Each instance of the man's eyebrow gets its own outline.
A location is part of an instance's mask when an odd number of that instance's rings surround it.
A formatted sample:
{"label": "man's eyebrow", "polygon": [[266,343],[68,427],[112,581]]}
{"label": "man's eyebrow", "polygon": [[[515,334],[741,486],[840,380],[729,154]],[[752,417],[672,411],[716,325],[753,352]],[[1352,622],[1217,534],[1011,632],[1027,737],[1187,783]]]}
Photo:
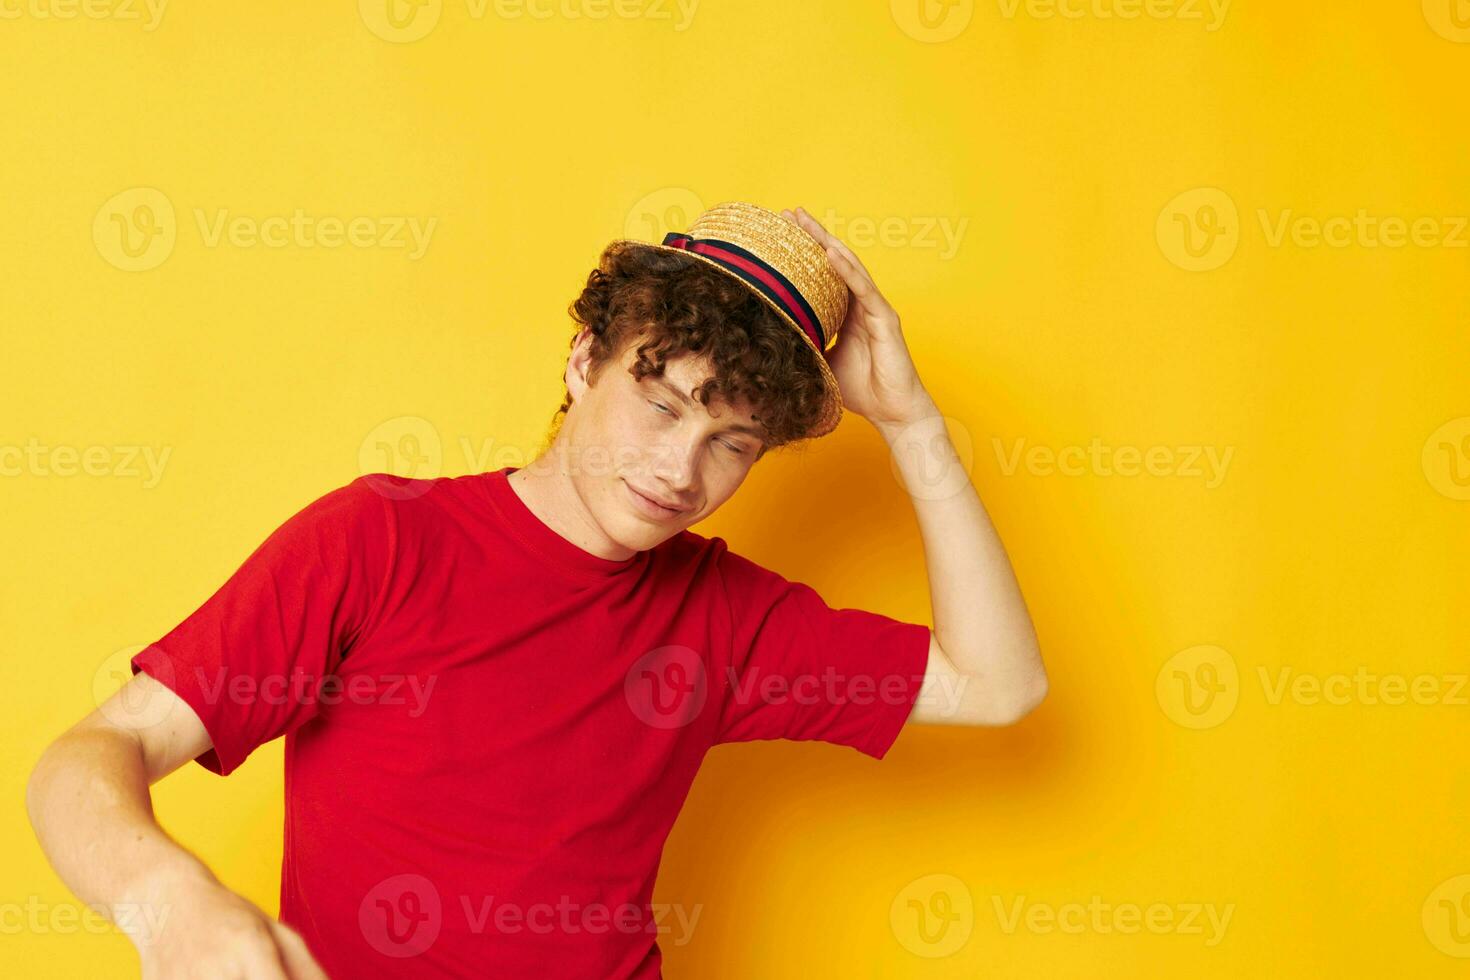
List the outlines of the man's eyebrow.
{"label": "man's eyebrow", "polygon": [[[693,407],[694,403],[691,397],[667,379],[667,378],[655,376],[649,379],[675,396],[686,406]],[[749,434],[755,437],[763,439],[765,434],[762,429],[744,423],[733,423],[726,426],[727,430]]]}

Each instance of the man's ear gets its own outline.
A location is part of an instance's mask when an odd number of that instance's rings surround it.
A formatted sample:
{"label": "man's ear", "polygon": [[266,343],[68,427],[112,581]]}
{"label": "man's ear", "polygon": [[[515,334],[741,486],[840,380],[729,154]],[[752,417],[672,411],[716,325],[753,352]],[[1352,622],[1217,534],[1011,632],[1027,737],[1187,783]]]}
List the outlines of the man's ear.
{"label": "man's ear", "polygon": [[590,328],[584,326],[575,339],[568,361],[564,380],[568,393],[574,401],[579,401],[589,386],[588,373],[591,366],[591,344],[593,335]]}

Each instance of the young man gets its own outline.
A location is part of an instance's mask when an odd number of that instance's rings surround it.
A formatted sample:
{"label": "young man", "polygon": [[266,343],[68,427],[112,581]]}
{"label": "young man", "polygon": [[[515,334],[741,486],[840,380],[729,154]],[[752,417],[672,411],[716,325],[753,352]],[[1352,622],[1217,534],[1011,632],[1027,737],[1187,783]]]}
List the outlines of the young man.
{"label": "young man", "polygon": [[[737,202],[715,208],[659,246],[615,241],[571,310],[580,327],[566,370],[567,393],[549,449],[528,467],[429,481],[369,473],[318,498],[279,527],[199,610],[134,657],[130,684],[51,745],[31,776],[27,803],[42,846],[63,879],[83,900],[106,905],[139,946],[145,977],[659,977],[658,935],[671,927],[649,905],[662,846],[709,746],[752,739],[823,739],[881,759],[906,721],[992,725],[1012,724],[1043,699],[1047,685],[1032,626],[1006,556],[912,363],[896,315],[853,253],[802,210],[777,214]],[[831,609],[812,588],[770,571],[687,529],[727,501],[767,449],[831,430],[844,404],[884,434],[910,492],[923,536],[935,624],[932,630],[859,609]],[[287,791],[280,922],[228,889],[154,822],[148,787],[192,759],[226,776],[258,745],[285,734]],[[168,914],[155,934],[147,917],[120,914],[139,907]]]}

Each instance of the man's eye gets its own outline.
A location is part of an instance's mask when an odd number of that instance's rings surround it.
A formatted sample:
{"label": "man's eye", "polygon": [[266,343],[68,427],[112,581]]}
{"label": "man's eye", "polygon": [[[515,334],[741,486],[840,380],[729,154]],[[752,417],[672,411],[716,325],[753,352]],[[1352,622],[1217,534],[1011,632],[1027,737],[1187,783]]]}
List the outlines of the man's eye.
{"label": "man's eye", "polygon": [[737,455],[744,455],[744,451],[743,448],[726,442],[722,444],[733,451]]}
{"label": "man's eye", "polygon": [[649,404],[660,410],[666,414],[673,414],[666,407],[660,403],[650,401]]}

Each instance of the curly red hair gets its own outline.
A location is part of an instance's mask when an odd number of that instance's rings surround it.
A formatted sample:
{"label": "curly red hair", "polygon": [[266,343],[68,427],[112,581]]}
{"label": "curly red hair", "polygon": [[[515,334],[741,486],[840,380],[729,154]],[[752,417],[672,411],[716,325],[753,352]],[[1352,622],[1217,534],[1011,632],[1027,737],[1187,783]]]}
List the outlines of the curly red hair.
{"label": "curly red hair", "polygon": [[[766,435],[757,460],[769,449],[804,442],[825,396],[816,353],[771,307],[735,278],[689,256],[617,241],[607,247],[569,311],[577,326],[572,343],[584,327],[592,333],[590,380],[594,381],[603,367],[617,361],[627,344],[641,340],[631,372],[636,379],[662,374],[666,361],[687,352],[708,359],[711,373],[692,393],[707,409],[712,399],[747,400]],[[573,401],[569,391],[553,417],[549,439],[553,439]]]}

